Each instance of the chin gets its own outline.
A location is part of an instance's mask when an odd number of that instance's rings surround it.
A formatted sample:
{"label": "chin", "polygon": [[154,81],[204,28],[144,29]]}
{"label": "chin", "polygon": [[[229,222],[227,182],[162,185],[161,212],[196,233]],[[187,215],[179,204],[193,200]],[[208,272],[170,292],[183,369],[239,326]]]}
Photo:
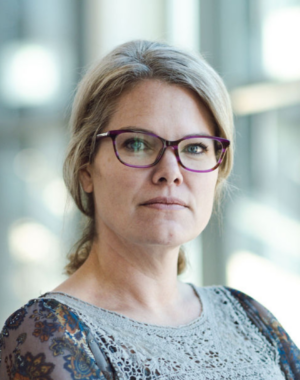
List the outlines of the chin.
{"label": "chin", "polygon": [[[189,242],[199,235],[198,234],[189,232],[190,230],[185,227],[172,226],[174,228],[160,228],[156,229],[152,227],[150,231],[148,230],[146,235],[145,230],[140,232],[138,240],[140,244],[149,244],[173,247],[178,247],[185,243]],[[144,237],[141,240],[140,237]]]}

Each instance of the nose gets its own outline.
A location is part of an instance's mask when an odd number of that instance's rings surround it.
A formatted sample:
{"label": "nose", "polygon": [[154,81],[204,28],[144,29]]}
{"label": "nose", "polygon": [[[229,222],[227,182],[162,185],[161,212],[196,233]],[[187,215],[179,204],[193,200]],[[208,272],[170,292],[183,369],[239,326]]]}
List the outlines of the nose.
{"label": "nose", "polygon": [[183,181],[183,177],[180,164],[178,161],[173,147],[167,147],[163,155],[158,164],[153,167],[153,175],[152,179],[155,184],[163,184],[172,185],[170,184],[180,185]]}

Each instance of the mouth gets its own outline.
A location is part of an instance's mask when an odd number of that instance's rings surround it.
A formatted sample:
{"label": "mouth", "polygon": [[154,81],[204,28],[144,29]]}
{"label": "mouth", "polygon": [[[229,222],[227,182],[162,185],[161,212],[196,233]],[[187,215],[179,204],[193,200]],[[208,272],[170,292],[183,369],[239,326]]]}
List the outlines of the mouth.
{"label": "mouth", "polygon": [[161,209],[180,210],[184,209],[184,208],[188,207],[186,203],[183,201],[177,198],[171,197],[157,197],[152,199],[151,199],[141,204],[143,206],[147,206],[151,208]]}

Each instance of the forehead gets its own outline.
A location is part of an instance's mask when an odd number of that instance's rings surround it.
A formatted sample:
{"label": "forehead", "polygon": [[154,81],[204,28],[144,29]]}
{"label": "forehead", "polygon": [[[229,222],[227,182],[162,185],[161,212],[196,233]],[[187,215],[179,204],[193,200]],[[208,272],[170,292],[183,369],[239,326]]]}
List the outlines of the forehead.
{"label": "forehead", "polygon": [[188,134],[197,133],[214,134],[214,122],[210,112],[201,100],[198,95],[191,90],[178,85],[170,84],[156,80],[144,80],[131,89],[121,95],[114,113],[106,129],[109,130],[129,127],[133,127],[146,129],[163,137],[176,139]]}

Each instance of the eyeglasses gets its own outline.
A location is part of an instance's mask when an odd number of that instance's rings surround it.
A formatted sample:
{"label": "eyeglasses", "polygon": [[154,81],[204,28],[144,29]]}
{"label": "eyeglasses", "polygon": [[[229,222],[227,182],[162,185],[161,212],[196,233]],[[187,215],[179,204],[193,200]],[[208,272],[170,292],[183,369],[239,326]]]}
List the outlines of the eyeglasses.
{"label": "eyeglasses", "polygon": [[220,137],[197,135],[191,135],[175,141],[169,141],[152,133],[131,129],[124,130],[114,130],[103,133],[97,134],[97,140],[107,137],[111,137],[116,156],[121,163],[127,166],[135,168],[148,168],[157,164],[161,159],[166,149],[169,147],[173,148],[176,157],[181,166],[190,171],[199,173],[210,172],[214,170],[221,164],[223,159],[230,144],[229,140]]}

